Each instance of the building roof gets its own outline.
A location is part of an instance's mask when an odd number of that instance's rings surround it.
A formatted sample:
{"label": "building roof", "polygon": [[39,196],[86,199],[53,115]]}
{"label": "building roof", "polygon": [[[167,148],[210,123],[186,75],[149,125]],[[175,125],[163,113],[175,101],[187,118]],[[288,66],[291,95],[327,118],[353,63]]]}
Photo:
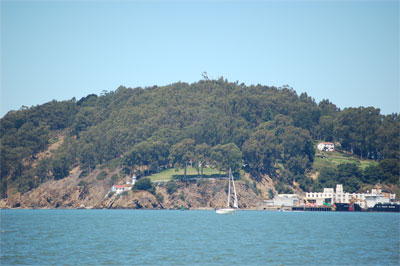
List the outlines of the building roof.
{"label": "building roof", "polygon": [[299,196],[296,194],[278,194],[277,196],[282,198],[283,197],[290,198],[294,198]]}
{"label": "building roof", "polygon": [[330,142],[321,142],[318,144],[332,145],[334,145],[334,143]]}
{"label": "building roof", "polygon": [[125,184],[123,185],[114,185],[114,188],[121,188],[129,187],[133,186],[129,184]]}

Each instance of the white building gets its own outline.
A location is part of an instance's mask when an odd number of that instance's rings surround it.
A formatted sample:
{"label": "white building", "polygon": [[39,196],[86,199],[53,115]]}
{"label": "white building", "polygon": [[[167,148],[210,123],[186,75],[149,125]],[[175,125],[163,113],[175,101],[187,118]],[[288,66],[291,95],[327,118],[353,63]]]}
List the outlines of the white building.
{"label": "white building", "polygon": [[320,142],[317,146],[318,150],[323,151],[334,151],[334,147],[335,147],[334,143],[330,142]]}
{"label": "white building", "polygon": [[381,189],[374,189],[369,193],[352,193],[344,192],[342,184],[337,184],[335,193],[333,188],[324,188],[323,192],[307,192],[305,199],[308,203],[312,205],[321,206],[325,203],[350,203],[351,201],[359,204],[361,208],[373,207],[377,203],[388,203],[391,199],[395,199],[395,194],[382,193]]}
{"label": "white building", "polygon": [[136,175],[133,175],[131,179],[126,182],[126,184],[118,185],[114,185],[111,187],[111,191],[116,193],[119,194],[123,192],[131,190],[134,185],[136,181]]}
{"label": "white building", "polygon": [[293,207],[298,205],[300,201],[300,200],[297,194],[278,194],[271,200],[266,200],[265,202],[267,206],[287,207]]}
{"label": "white building", "polygon": [[137,177],[136,179],[136,175],[132,175],[131,180],[129,180],[125,183],[127,184],[131,184],[134,185],[136,181]]}
{"label": "white building", "polygon": [[332,188],[324,188],[323,192],[314,192],[306,193],[306,197],[305,198],[308,203],[312,205],[321,206],[325,203],[333,203],[334,201],[335,196],[334,189]]}
{"label": "white building", "polygon": [[113,185],[111,189],[112,192],[117,192],[115,193],[119,194],[123,192],[128,191],[131,189],[132,189],[132,185],[128,184],[124,184],[122,185]]}
{"label": "white building", "polygon": [[370,194],[366,194],[365,199],[366,204],[368,208],[371,208],[375,206],[375,204],[380,203],[390,203],[391,198],[392,199],[395,199],[395,194],[389,194],[389,197],[386,193],[382,193],[381,189],[372,189],[371,193]]}

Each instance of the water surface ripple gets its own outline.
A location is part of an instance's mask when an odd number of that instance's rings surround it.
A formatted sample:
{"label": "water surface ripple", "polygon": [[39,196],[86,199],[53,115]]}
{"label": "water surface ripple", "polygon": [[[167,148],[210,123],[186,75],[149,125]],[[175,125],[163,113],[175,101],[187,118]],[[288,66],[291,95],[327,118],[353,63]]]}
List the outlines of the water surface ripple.
{"label": "water surface ripple", "polygon": [[400,215],[396,213],[352,213],[240,211],[234,215],[218,215],[211,211],[94,210],[1,210],[0,236],[1,242],[1,265],[19,264],[38,265],[387,265],[400,265]]}

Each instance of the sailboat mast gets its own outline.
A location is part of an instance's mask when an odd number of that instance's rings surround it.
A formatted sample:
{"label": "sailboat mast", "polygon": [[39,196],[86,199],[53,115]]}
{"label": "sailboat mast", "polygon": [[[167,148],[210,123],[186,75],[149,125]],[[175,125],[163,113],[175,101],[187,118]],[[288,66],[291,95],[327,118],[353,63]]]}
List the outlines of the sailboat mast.
{"label": "sailboat mast", "polygon": [[228,182],[228,209],[229,207],[229,206],[231,202],[231,179],[229,175]]}
{"label": "sailboat mast", "polygon": [[227,206],[229,209],[230,205],[230,177],[229,175],[228,182],[228,195]]}
{"label": "sailboat mast", "polygon": [[231,178],[232,178],[232,182],[234,191],[234,207],[237,208],[238,208],[238,204],[236,190],[233,176],[231,172],[231,169],[229,169],[229,173]]}

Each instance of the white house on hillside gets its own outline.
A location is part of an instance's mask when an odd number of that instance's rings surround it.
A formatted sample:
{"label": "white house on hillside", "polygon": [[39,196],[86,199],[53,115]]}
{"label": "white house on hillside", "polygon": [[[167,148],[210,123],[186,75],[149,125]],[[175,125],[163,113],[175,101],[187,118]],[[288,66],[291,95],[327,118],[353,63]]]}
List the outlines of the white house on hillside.
{"label": "white house on hillside", "polygon": [[126,184],[118,185],[114,185],[111,187],[111,191],[114,192],[118,193],[117,194],[127,191],[131,190],[136,181],[136,175],[133,175],[131,179],[131,181],[127,181]]}
{"label": "white house on hillside", "polygon": [[131,189],[132,189],[132,185],[128,184],[125,184],[121,185],[113,185],[111,189],[112,192],[116,192],[118,194],[123,192],[128,191]]}
{"label": "white house on hillside", "polygon": [[334,143],[330,142],[320,142],[317,147],[319,149],[317,150],[324,151],[334,151],[334,147],[335,147]]}

